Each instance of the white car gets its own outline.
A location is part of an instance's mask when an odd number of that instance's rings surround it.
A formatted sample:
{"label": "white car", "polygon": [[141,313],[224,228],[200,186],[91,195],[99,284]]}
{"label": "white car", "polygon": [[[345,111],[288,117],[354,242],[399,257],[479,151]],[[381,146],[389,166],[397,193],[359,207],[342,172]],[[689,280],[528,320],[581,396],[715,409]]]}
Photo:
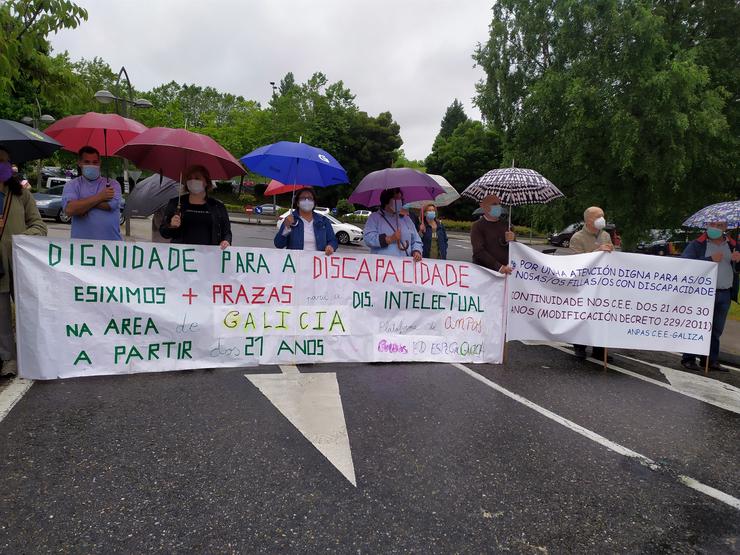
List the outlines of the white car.
{"label": "white car", "polygon": [[[338,242],[343,245],[354,244],[360,243],[363,239],[363,230],[354,225],[341,222],[329,214],[321,214],[330,221]],[[281,215],[277,222],[277,229],[279,230],[284,220],[291,212],[287,211]]]}
{"label": "white car", "polygon": [[355,211],[348,214],[346,215],[348,216],[352,216],[364,218],[367,218],[373,213],[369,210],[355,210]]}

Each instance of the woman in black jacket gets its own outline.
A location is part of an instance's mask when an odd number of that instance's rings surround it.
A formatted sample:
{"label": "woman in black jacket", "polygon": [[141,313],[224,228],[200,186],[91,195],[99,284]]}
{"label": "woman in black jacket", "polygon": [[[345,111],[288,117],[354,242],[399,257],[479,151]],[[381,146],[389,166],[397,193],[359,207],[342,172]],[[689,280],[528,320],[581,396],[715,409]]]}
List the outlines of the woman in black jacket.
{"label": "woman in black jacket", "polygon": [[160,234],[173,243],[203,245],[218,245],[223,249],[231,245],[232,237],[230,222],[226,208],[222,202],[208,196],[208,191],[212,190],[213,186],[207,169],[202,166],[196,165],[188,168],[183,175],[188,193],[178,198],[171,199],[166,208],[163,222],[160,228]]}
{"label": "woman in black jacket", "polygon": [[423,246],[422,258],[440,259],[445,260],[447,256],[448,238],[443,224],[437,217],[437,210],[434,204],[429,204],[424,207],[422,213],[422,221],[419,227],[420,234]]}

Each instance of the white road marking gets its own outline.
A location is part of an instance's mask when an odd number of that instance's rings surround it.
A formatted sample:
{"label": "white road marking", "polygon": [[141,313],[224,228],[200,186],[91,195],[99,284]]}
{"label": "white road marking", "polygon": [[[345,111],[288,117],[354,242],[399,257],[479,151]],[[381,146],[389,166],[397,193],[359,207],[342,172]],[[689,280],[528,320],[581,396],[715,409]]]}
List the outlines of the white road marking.
{"label": "white road marking", "polygon": [[342,474],[356,488],[356,478],[341,397],[335,373],[300,373],[296,366],[281,365],[282,374],[267,374],[245,375],[260,391]]}
{"label": "white road marking", "polygon": [[13,407],[23,396],[30,388],[34,384],[33,380],[29,380],[21,378],[14,378],[0,393],[0,421],[2,421],[9,413]]}
{"label": "white road marking", "polygon": [[[612,441],[549,410],[505,388],[468,368],[464,364],[453,363],[452,365],[480,382],[519,403],[539,413],[549,419],[603,446],[612,451],[635,460],[654,471],[660,470],[661,466],[650,458]],[[677,481],[682,484],[740,510],[740,499],[734,497],[685,475],[677,475]]]}
{"label": "white road marking", "polygon": [[[701,376],[679,371],[673,371],[685,375],[686,377],[681,376],[679,386],[679,377],[675,377],[676,384],[672,383],[668,384],[618,366],[608,362],[607,367],[612,370],[641,380],[683,395],[736,413],[740,413],[740,398],[734,392],[727,390],[724,383]],[[546,345],[563,352],[572,355],[574,350],[565,347],[560,343],[545,341],[521,341],[527,345]],[[613,354],[648,366],[652,366],[664,373],[661,369],[672,371],[672,369],[617,353]],[[589,357],[588,360],[603,367],[603,361]],[[713,382],[715,386],[707,385],[706,380]],[[737,390],[732,385],[728,387]]]}
{"label": "white road marking", "polygon": [[700,375],[696,375],[666,367],[655,363],[643,361],[629,356],[617,353],[620,357],[656,368],[665,375],[673,388],[684,394],[697,398],[714,405],[736,413],[740,413],[740,389],[726,383]]}

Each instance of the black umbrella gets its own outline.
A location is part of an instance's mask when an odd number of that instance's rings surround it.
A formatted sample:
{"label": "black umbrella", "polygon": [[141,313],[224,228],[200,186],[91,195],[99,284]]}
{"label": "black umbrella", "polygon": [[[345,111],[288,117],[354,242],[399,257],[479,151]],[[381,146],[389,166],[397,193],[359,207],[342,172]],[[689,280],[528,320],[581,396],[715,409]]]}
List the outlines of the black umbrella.
{"label": "black umbrella", "polygon": [[60,143],[38,130],[15,121],[0,119],[0,147],[9,152],[11,162],[18,164],[33,160],[45,158],[63,147]]}
{"label": "black umbrella", "polygon": [[134,189],[128,196],[124,210],[124,215],[127,219],[132,216],[142,217],[146,217],[154,213],[160,208],[164,206],[170,199],[178,197],[180,187],[178,182],[158,174],[153,175],[139,182]]}

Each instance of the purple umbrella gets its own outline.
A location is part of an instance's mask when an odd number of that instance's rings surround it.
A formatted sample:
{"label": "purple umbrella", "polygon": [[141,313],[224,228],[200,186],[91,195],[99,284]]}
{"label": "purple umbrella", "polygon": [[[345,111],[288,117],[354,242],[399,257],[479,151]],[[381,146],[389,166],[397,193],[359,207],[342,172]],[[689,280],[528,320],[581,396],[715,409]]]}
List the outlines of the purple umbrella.
{"label": "purple umbrella", "polygon": [[391,168],[375,171],[365,176],[349,198],[350,202],[368,207],[380,205],[380,194],[387,189],[399,188],[402,192],[405,202],[410,202],[433,199],[446,191],[432,178],[426,174],[417,170],[409,168]]}

